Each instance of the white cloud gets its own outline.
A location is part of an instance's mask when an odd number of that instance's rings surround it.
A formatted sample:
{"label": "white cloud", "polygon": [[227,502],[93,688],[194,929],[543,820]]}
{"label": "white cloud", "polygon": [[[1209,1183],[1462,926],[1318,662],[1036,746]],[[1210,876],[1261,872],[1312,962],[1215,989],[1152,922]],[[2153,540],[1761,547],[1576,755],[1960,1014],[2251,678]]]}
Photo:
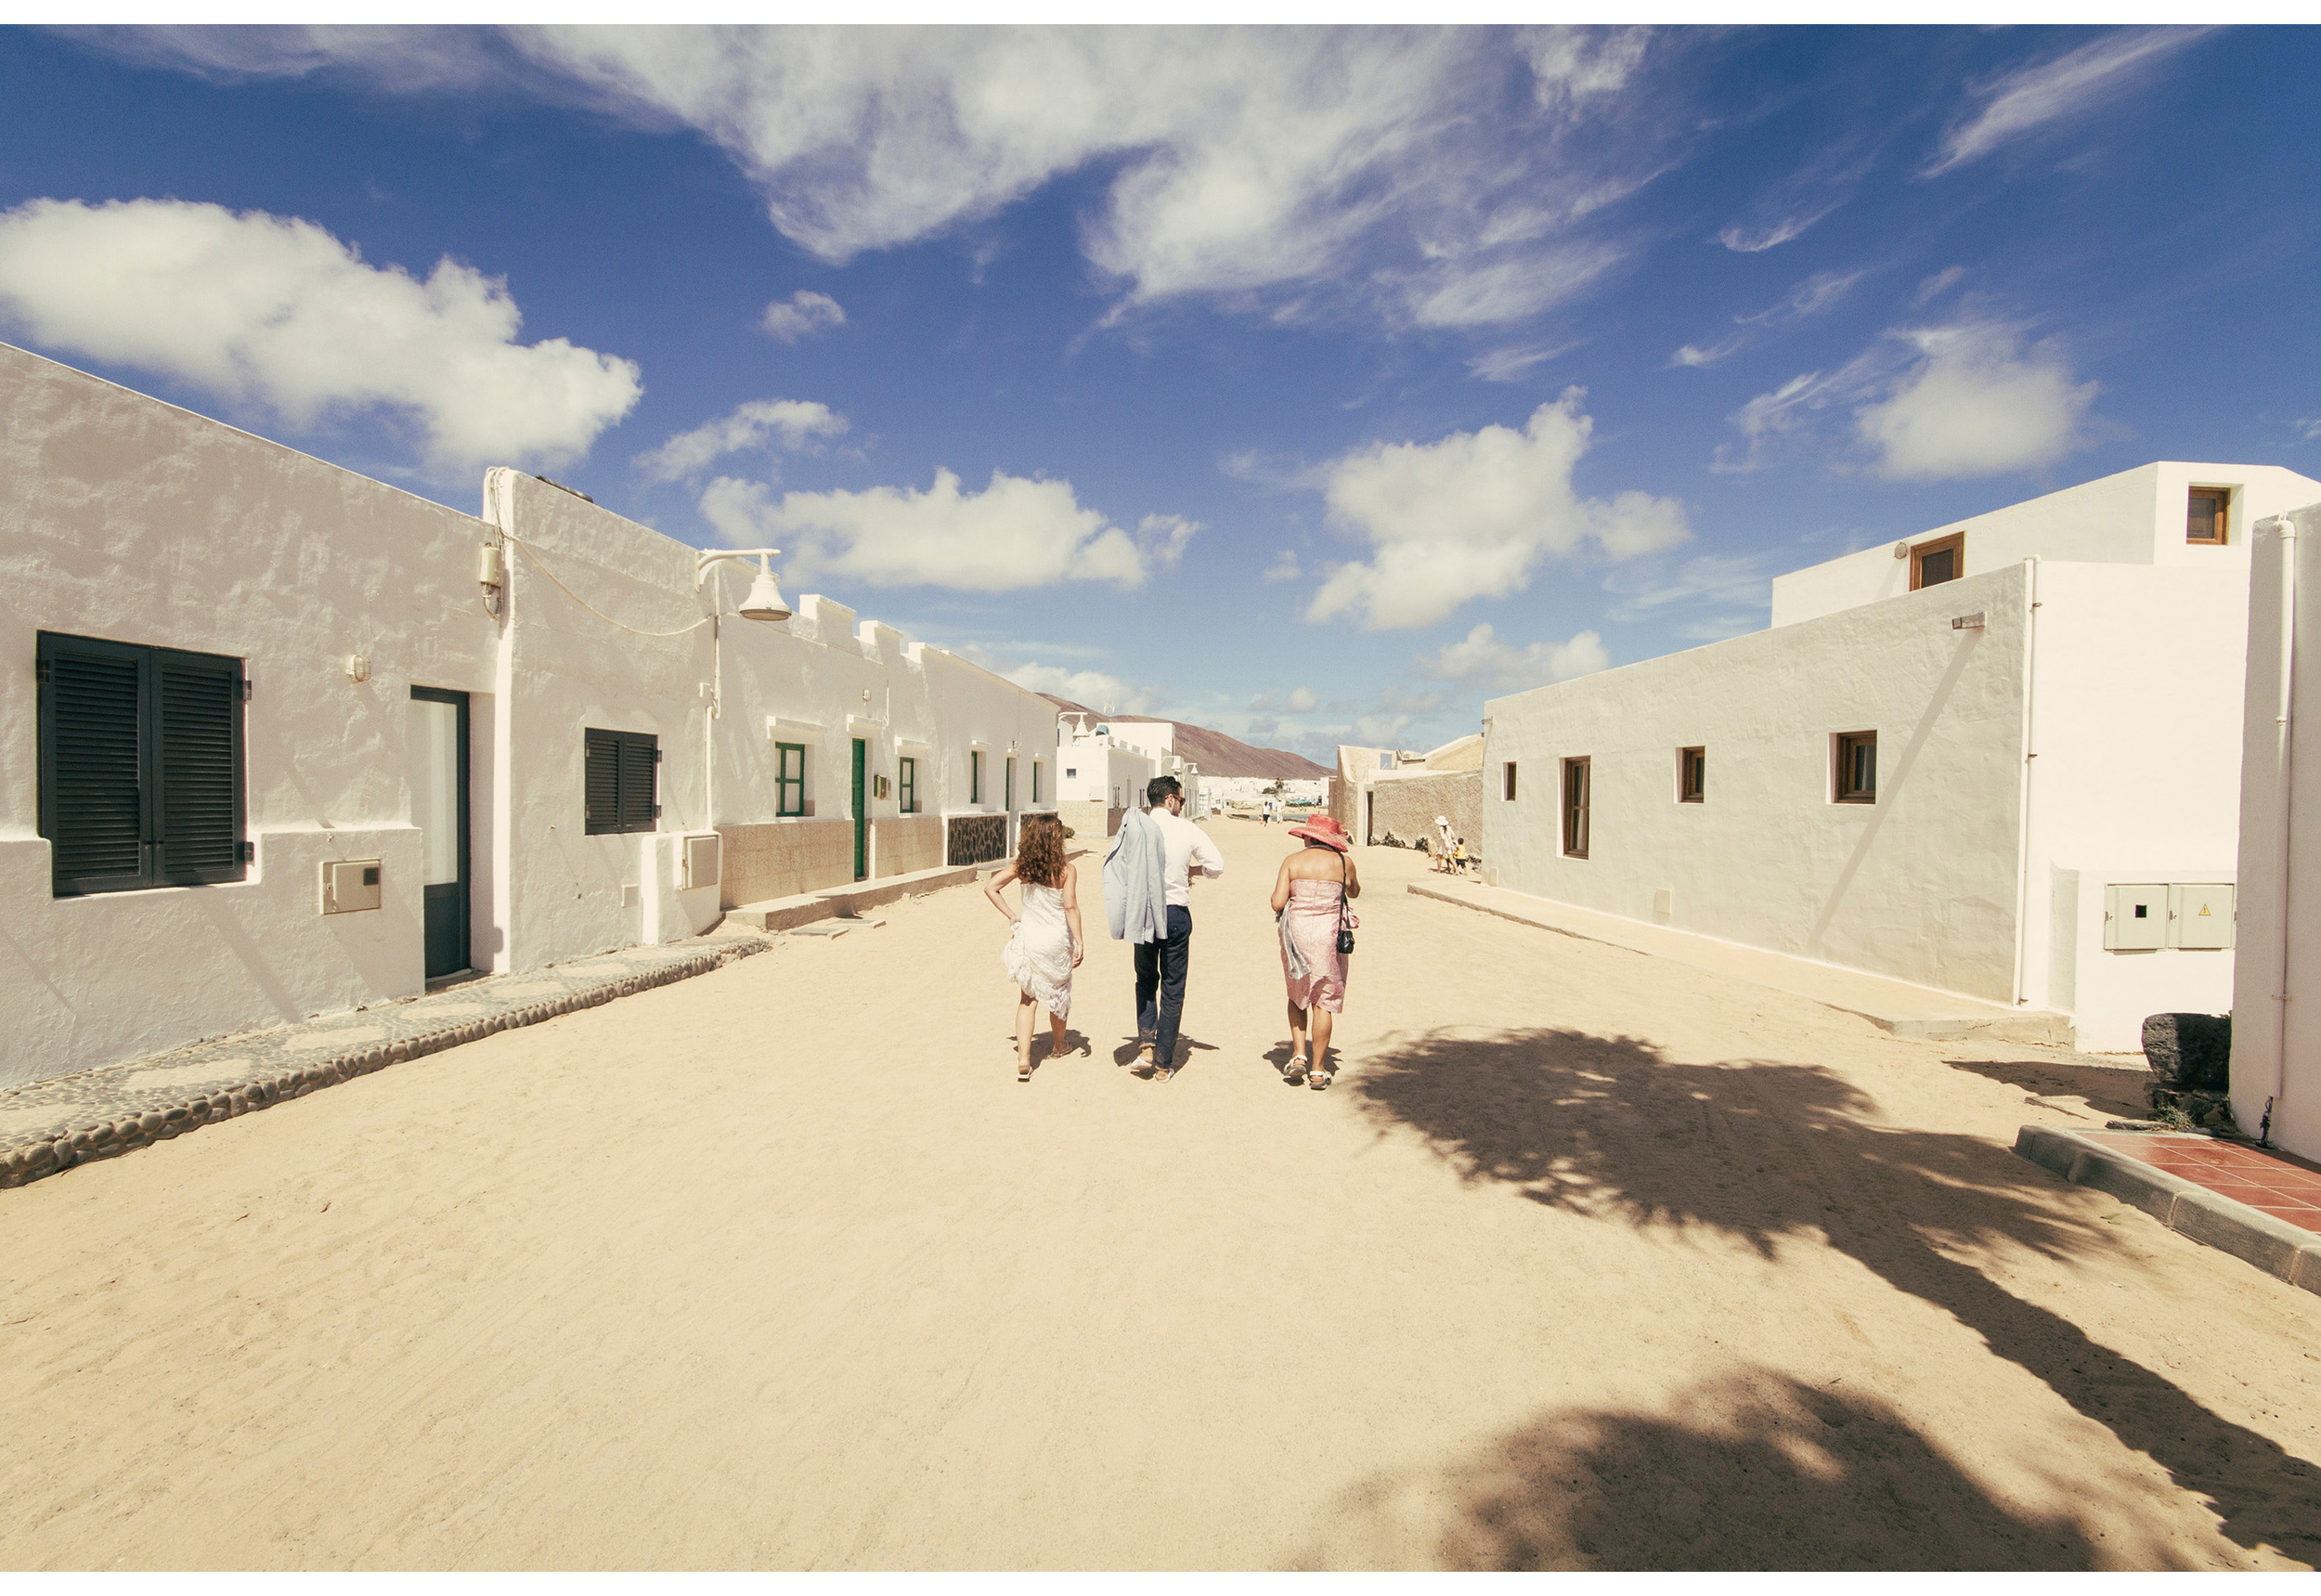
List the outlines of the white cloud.
{"label": "white cloud", "polygon": [[1787,557],[1783,551],[1747,555],[1696,555],[1672,569],[1661,563],[1647,563],[1607,575],[1603,586],[1614,597],[1608,617],[1621,623],[1655,622],[1694,641],[1718,641],[1765,626],[1770,607],[1770,567]]}
{"label": "white cloud", "polygon": [[808,448],[817,439],[842,435],[848,429],[846,419],[820,402],[782,399],[747,401],[724,417],[670,437],[659,448],[636,457],[635,463],[656,480],[674,481],[693,476],[724,455],[771,445],[794,451]]}
{"label": "white cloud", "polygon": [[1611,661],[1598,632],[1584,629],[1565,642],[1534,642],[1519,648],[1498,639],[1492,624],[1475,625],[1465,639],[1413,661],[1413,669],[1421,676],[1454,681],[1483,691],[1509,692],[1570,679],[1607,668]]}
{"label": "white cloud", "polygon": [[1817,153],[1790,175],[1772,185],[1753,205],[1751,220],[1728,226],[1718,233],[1718,241],[1734,253],[1762,253],[1796,239],[1845,203],[1874,163],[1875,152],[1862,153],[1856,139],[1845,139]]}
{"label": "white cloud", "polygon": [[1281,551],[1276,561],[1263,574],[1263,579],[1268,583],[1302,579],[1303,574],[1295,550],[1286,549]]}
{"label": "white cloud", "polygon": [[1979,160],[2008,141],[2050,123],[2085,114],[2103,99],[2131,88],[2144,71],[2198,39],[2208,30],[2194,28],[2147,28],[2113,32],[2057,58],[2017,69],[1971,92],[1984,103],[1978,112],[1953,123],[1945,133],[1938,152],[1921,173],[1929,177]]}
{"label": "white cloud", "polygon": [[553,339],[527,345],[514,342],[523,318],[504,282],[445,257],[422,282],[397,266],[375,267],[318,225],[299,219],[164,199],[84,203],[38,199],[0,214],[0,313],[36,344],[176,378],[239,405],[265,406],[298,432],[342,414],[384,408],[417,422],[431,463],[444,470],[497,462],[551,465],[582,456],[598,435],[628,413],[642,392],[637,364]]}
{"label": "white cloud", "polygon": [[1571,487],[1572,470],[1586,448],[1592,423],[1578,409],[1583,393],[1575,388],[1535,411],[1522,431],[1496,424],[1424,444],[1375,445],[1333,461],[1322,474],[1329,520],[1370,543],[1371,558],[1340,566],[1325,581],[1309,607],[1309,619],[1357,612],[1370,629],[1434,625],[1470,599],[1522,590],[1543,557],[1572,553],[1590,537],[1610,558],[1622,559],[1672,546],[1691,536],[1680,502],[1630,490],[1606,500],[1579,498]]}
{"label": "white cloud", "polygon": [[425,29],[159,30],[106,33],[106,46],[208,76],[356,73],[394,91],[484,86],[574,102],[651,127],[690,126],[725,151],[758,187],[781,234],[826,262],[926,239],[994,214],[1058,177],[1101,164],[1109,169],[1107,196],[1083,227],[1083,251],[1135,302],[1284,289],[1300,315],[1345,301],[1394,320],[1459,326],[1528,315],[1585,287],[1613,257],[1587,221],[1666,168],[1670,142],[1697,136],[1678,97],[1647,91],[1659,48],[1645,29],[1504,33],[1459,28],[893,28],[617,26],[473,31]]}
{"label": "white cloud", "polygon": [[1395,739],[1412,724],[1413,717],[1407,714],[1374,715],[1358,717],[1349,729],[1357,746],[1383,747],[1400,747]]}
{"label": "white cloud", "polygon": [[1318,695],[1310,688],[1301,687],[1290,691],[1284,701],[1284,707],[1293,713],[1310,713],[1317,707],[1319,701]]}
{"label": "white cloud", "polygon": [[1705,368],[1753,344],[1771,331],[1818,314],[1837,305],[1863,274],[1823,271],[1806,279],[1776,304],[1761,311],[1732,318],[1735,324],[1750,331],[1734,333],[1705,347],[1692,344],[1683,345],[1671,357],[1670,365],[1695,368]]}
{"label": "white cloud", "polygon": [[1480,380],[1496,383],[1511,383],[1518,381],[1535,368],[1576,347],[1575,343],[1553,345],[1527,347],[1510,346],[1489,351],[1470,360],[1467,365],[1471,374]]}
{"label": "white cloud", "polygon": [[1887,478],[1913,480],[1984,477],[2045,466],[2081,447],[2081,424],[2099,385],[2074,383],[2068,368],[2055,355],[2022,357],[2012,335],[1990,327],[1960,327],[1905,333],[1925,357],[1895,385],[1889,397],[1855,411],[1856,435],[1877,451],[1877,470]]}
{"label": "white cloud", "polygon": [[841,305],[831,296],[812,291],[799,290],[787,300],[776,300],[768,305],[760,319],[763,330],[784,343],[793,343],[822,329],[844,325],[847,318]]}
{"label": "white cloud", "polygon": [[1162,695],[1159,688],[1133,685],[1112,674],[1090,668],[1071,668],[1029,661],[1008,664],[993,659],[979,648],[968,647],[959,652],[1027,690],[1053,694],[1106,712],[1138,714],[1153,713]]}
{"label": "white cloud", "polygon": [[2081,428],[2099,385],[2076,383],[2065,357],[2050,345],[2024,352],[2018,330],[2002,323],[1967,321],[1938,328],[1893,330],[1834,373],[1808,372],[1747,402],[1731,418],[1746,446],[1737,457],[1728,445],[1718,448],[1715,470],[1755,471],[1771,463],[1777,442],[1791,435],[1810,435],[1815,413],[1839,406],[1852,409],[1856,441],[1874,451],[1873,469],[1890,479],[1908,480],[1984,477],[2046,466],[2081,447]]}
{"label": "white cloud", "polygon": [[1837,207],[1843,201],[1833,201],[1805,213],[1784,216],[1771,223],[1755,227],[1733,225],[1719,231],[1717,239],[1726,248],[1736,253],[1761,253],[1797,238]]}
{"label": "white cloud", "polygon": [[1966,268],[1958,265],[1953,265],[1922,279],[1912,301],[1913,307],[1920,307],[1954,286],[1967,275]]}
{"label": "white cloud", "polygon": [[701,513],[730,544],[778,543],[786,550],[785,567],[803,580],[832,575],[875,587],[930,585],[990,593],[1085,580],[1135,588],[1157,566],[1171,563],[1198,525],[1177,517],[1148,516],[1141,526],[1142,542],[1080,503],[1069,481],[1013,477],[998,470],[980,492],[963,492],[956,474],[940,468],[928,490],[879,487],[858,491],[789,492],[775,500],[766,484],[721,476],[711,481],[700,500]]}

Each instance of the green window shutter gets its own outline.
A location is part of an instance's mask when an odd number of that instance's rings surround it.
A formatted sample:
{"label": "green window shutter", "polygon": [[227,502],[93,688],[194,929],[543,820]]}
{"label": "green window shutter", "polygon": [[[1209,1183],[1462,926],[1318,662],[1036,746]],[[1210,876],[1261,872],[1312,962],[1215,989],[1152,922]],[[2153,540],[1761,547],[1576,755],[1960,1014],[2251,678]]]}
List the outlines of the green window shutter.
{"label": "green window shutter", "polygon": [[52,891],[58,896],[148,886],[141,767],[144,743],[144,651],[134,646],[43,634],[38,641],[40,673],[40,830],[52,843]]}
{"label": "green window shutter", "polygon": [[165,885],[206,884],[243,879],[242,683],[240,660],[156,649],[153,676],[158,687],[160,730],[158,754],[159,881]]}
{"label": "green window shutter", "polygon": [[626,832],[649,832],[655,830],[659,811],[657,801],[657,764],[660,758],[656,737],[647,734],[623,733],[619,763],[619,830]]}
{"label": "green window shutter", "polygon": [[584,732],[585,750],[584,793],[585,820],[584,832],[591,836],[619,831],[619,774],[620,733],[589,728]]}

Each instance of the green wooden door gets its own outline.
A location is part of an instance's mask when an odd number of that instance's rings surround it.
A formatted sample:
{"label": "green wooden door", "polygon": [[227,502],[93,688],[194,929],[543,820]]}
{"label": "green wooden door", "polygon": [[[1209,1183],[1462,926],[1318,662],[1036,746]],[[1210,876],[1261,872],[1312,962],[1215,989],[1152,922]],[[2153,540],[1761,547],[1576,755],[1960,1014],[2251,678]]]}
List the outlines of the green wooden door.
{"label": "green wooden door", "polygon": [[854,738],[851,745],[851,798],[854,832],[853,846],[853,879],[863,880],[867,875],[868,816],[867,811],[866,740]]}

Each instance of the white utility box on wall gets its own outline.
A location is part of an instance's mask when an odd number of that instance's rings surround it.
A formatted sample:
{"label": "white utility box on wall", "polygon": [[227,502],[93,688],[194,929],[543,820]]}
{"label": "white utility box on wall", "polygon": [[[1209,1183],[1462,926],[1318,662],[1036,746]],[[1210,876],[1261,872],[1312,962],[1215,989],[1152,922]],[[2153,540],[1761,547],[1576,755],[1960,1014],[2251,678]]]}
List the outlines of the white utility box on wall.
{"label": "white utility box on wall", "polygon": [[2115,885],[2107,886],[2104,947],[2108,950],[2157,950],[2167,946],[2168,909],[2170,889],[2165,884]]}
{"label": "white utility box on wall", "polygon": [[2172,945],[2185,949],[2228,949],[2233,948],[2236,908],[2235,887],[2230,884],[2177,884],[2170,888],[2170,927]]}
{"label": "white utility box on wall", "polygon": [[382,902],[382,862],[378,859],[325,862],[321,865],[321,912],[326,915],[380,909]]}
{"label": "white utility box on wall", "polygon": [[718,886],[720,881],[721,855],[721,837],[718,833],[687,835],[683,844],[681,887],[688,889]]}

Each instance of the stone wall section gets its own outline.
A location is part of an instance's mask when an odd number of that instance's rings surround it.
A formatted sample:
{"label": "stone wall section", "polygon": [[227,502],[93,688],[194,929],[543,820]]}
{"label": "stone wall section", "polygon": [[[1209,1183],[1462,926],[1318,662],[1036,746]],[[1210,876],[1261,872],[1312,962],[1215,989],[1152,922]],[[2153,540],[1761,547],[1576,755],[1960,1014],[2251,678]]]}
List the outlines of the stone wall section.
{"label": "stone wall section", "polygon": [[1379,780],[1371,787],[1371,841],[1378,841],[1390,830],[1405,844],[1414,844],[1422,837],[1431,843],[1436,835],[1435,815],[1448,815],[1453,832],[1465,838],[1471,854],[1481,854],[1484,787],[1481,771]]}
{"label": "stone wall section", "polygon": [[943,863],[943,824],[940,816],[922,813],[904,816],[875,818],[872,821],[873,840],[871,866],[878,878],[940,867]]}
{"label": "stone wall section", "polygon": [[720,899],[723,909],[849,884],[853,880],[852,824],[849,820],[809,818],[759,824],[721,825],[717,828],[724,843]]}

